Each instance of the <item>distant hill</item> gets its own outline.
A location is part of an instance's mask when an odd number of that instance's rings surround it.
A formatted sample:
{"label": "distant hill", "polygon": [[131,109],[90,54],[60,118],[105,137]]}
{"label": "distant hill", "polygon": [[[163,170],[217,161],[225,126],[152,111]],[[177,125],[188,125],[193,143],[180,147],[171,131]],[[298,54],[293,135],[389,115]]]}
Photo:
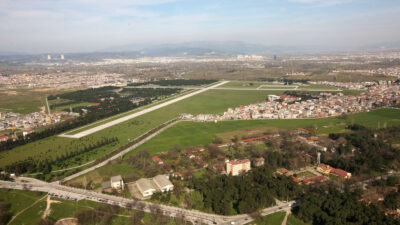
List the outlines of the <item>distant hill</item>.
{"label": "distant hill", "polygon": [[149,45],[144,45],[132,44],[120,46],[111,47],[103,50],[109,52],[114,52],[118,51],[123,52],[136,51],[141,53],[141,55],[148,56],[208,56],[212,55],[221,56],[241,54],[266,54],[286,52],[293,51],[297,51],[302,50],[294,47],[272,46],[268,46],[257,44],[251,44],[243,42],[216,42],[200,41],[198,42],[187,42],[171,44]]}

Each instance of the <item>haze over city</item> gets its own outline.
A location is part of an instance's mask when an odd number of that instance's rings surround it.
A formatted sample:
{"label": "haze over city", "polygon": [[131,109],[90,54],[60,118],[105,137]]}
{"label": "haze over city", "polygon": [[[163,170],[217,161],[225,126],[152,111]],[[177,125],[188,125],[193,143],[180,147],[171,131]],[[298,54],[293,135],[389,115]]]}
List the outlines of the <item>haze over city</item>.
{"label": "haze over city", "polygon": [[147,0],[98,0],[61,0],[57,1],[45,0],[0,0],[0,31],[1,35],[0,52],[19,53],[72,52],[85,52],[109,50],[123,45],[143,45],[166,44],[196,41],[215,41],[220,42],[241,41],[269,46],[309,47],[314,48],[334,49],[338,47],[361,47],[369,45],[382,45],[393,42],[398,45],[400,37],[400,6],[397,0],[257,0],[245,1]]}

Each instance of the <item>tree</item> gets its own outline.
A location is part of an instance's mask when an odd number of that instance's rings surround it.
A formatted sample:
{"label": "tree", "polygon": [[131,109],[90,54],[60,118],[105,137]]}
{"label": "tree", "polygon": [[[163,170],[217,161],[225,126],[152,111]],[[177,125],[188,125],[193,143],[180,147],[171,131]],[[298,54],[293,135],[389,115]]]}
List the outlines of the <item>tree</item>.
{"label": "tree", "polygon": [[216,136],[213,141],[214,144],[222,144],[223,143],[223,139],[221,137],[217,136]]}
{"label": "tree", "polygon": [[392,191],[386,195],[384,201],[384,203],[385,207],[386,207],[393,210],[397,209],[399,206],[399,200],[398,202],[399,193],[394,191]]}
{"label": "tree", "polygon": [[130,218],[131,224],[134,225],[138,225],[143,224],[142,221],[143,216],[144,218],[144,212],[142,211],[135,211]]}
{"label": "tree", "polygon": [[12,215],[9,211],[10,207],[10,204],[7,204],[0,202],[0,224],[7,224],[10,219],[11,219]]}

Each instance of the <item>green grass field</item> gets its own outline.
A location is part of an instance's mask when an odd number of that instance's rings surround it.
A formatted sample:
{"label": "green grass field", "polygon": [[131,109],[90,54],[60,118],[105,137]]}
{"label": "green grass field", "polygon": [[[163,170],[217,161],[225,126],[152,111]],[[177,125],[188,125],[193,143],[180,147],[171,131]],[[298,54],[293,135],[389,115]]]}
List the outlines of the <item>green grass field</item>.
{"label": "green grass field", "polygon": [[261,219],[248,223],[248,225],[281,225],[286,213],[284,212],[277,212],[266,216]]}
{"label": "green grass field", "polygon": [[71,160],[66,167],[70,167],[90,161],[127,143],[128,139],[133,140],[133,139],[165,122],[177,117],[182,113],[190,113],[194,114],[203,113],[220,113],[225,111],[230,107],[234,107],[262,101],[266,98],[268,94],[278,94],[282,91],[245,91],[223,90],[211,90],[157,110],[98,132],[80,139],[72,139],[53,136],[0,153],[0,167],[3,168],[11,163],[31,157],[35,159],[43,159],[47,157],[54,158],[61,154],[73,150],[75,146],[92,143],[103,137],[110,137],[117,136],[120,140],[119,144],[111,148],[104,147],[85,157],[81,157],[80,161]]}
{"label": "green grass field", "polygon": [[297,179],[298,178],[303,178],[301,177],[308,178],[315,177],[316,175],[310,172],[306,171],[304,172],[303,172],[296,174]]}
{"label": "green grass field", "polygon": [[44,193],[32,192],[15,190],[7,189],[0,189],[0,200],[3,202],[11,205],[11,207],[9,211],[13,214],[15,214],[27,207],[36,201],[44,196]]}
{"label": "green grass field", "polygon": [[0,89],[0,111],[8,111],[25,114],[40,111],[40,107],[45,106],[45,97],[52,94],[57,94],[67,92],[72,90],[56,90],[48,88],[40,88],[42,89],[37,88],[35,89],[21,88],[19,89]]}
{"label": "green grass field", "polygon": [[74,102],[69,100],[61,99],[55,99],[57,100],[53,100],[49,101],[50,108],[53,105],[63,103],[69,103],[68,105],[60,106],[56,106],[55,108],[51,108],[51,112],[64,110],[68,110],[69,111],[70,106],[71,108],[83,106],[84,107],[89,105],[93,103],[89,102]]}
{"label": "green grass field", "polygon": [[[10,205],[9,211],[14,217],[18,213],[30,206],[36,201],[44,197],[45,193],[23,191],[19,190],[0,189],[0,200],[5,203]],[[39,211],[40,212],[45,209],[45,203],[43,200],[38,202],[28,209],[19,215],[13,220],[11,224],[19,225],[20,224],[36,224],[40,219]]]}
{"label": "green grass field", "polygon": [[361,124],[370,127],[382,127],[386,124],[387,126],[400,125],[400,111],[393,109],[382,109],[374,111],[360,113],[349,115],[346,119],[334,118],[310,119],[276,120],[256,120],[234,121],[225,121],[216,123],[208,122],[182,122],[170,128],[138,148],[145,149],[154,154],[160,152],[166,151],[172,146],[177,145],[183,148],[187,146],[198,146],[205,145],[212,142],[216,136],[221,137],[227,141],[236,134],[240,136],[256,130],[261,132],[275,128],[284,129],[290,129],[303,128],[314,125],[318,127],[317,132],[320,134],[326,134],[334,132],[340,132],[344,130],[346,126],[352,123]]}
{"label": "green grass field", "polygon": [[313,225],[310,223],[305,223],[299,219],[292,215],[289,215],[287,222],[287,225]]}

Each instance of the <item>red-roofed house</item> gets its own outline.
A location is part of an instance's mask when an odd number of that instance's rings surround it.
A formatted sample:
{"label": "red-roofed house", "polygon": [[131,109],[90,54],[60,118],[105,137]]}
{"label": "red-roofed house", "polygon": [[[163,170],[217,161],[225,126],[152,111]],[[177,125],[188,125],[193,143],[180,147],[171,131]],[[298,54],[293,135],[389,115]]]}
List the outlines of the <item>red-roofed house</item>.
{"label": "red-roofed house", "polygon": [[283,168],[279,168],[278,170],[277,168],[277,173],[281,175],[285,174],[289,172],[287,169]]}
{"label": "red-roofed house", "polygon": [[152,159],[153,161],[160,165],[162,165],[164,162],[157,156],[153,156]]}
{"label": "red-roofed house", "polygon": [[25,136],[30,134],[34,132],[34,130],[30,129],[26,130],[24,130],[23,133],[24,138]]}
{"label": "red-roofed house", "polygon": [[341,177],[347,179],[351,178],[351,173],[348,172],[341,169],[339,169],[333,168],[330,173]]}
{"label": "red-roofed house", "polygon": [[301,181],[301,179],[296,177],[292,176],[293,181],[296,183],[300,183]]}
{"label": "red-roofed house", "polygon": [[0,136],[0,142],[7,142],[8,140],[8,136]]}

